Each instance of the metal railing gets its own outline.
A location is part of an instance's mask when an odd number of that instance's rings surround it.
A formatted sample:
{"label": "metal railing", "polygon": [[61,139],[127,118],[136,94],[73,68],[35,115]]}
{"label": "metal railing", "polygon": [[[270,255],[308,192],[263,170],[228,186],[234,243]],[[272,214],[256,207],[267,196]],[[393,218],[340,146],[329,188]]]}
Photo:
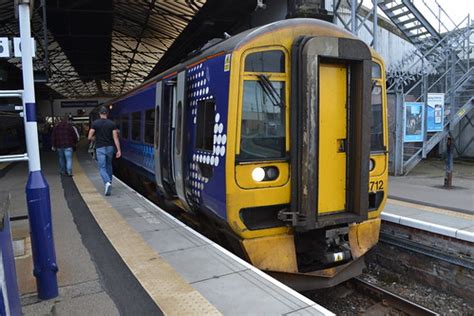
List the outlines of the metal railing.
{"label": "metal railing", "polygon": [[[0,155],[0,163],[9,162],[23,161],[27,161],[29,160],[27,152],[22,154],[8,155]],[[0,90],[0,98],[18,98],[22,99],[23,95],[23,90]]]}
{"label": "metal railing", "polygon": [[[387,76],[393,80],[388,88],[388,92],[396,92],[397,102],[397,111],[402,111],[406,97],[417,102],[422,101],[426,104],[428,92],[445,92],[445,104],[450,106],[451,116],[447,118],[442,132],[428,133],[425,127],[423,143],[403,143],[403,139],[397,139],[395,147],[397,151],[394,155],[396,161],[392,164],[395,168],[395,175],[406,174],[411,170],[441,141],[446,137],[449,133],[473,107],[473,97],[464,103],[466,92],[463,88],[471,83],[473,71],[470,59],[474,46],[471,40],[472,28],[469,14],[459,23],[454,22],[436,0],[429,5],[423,0],[416,4],[427,6],[425,11],[437,22],[438,30],[436,31],[428,21],[414,5],[414,3],[407,0],[386,0],[378,3],[380,7],[400,30],[413,44],[417,48],[418,52],[408,56],[398,64],[400,69],[395,68],[392,73]],[[403,125],[397,122],[397,129],[403,128]],[[397,132],[397,136],[404,133]],[[438,9],[438,14],[433,11]],[[397,115],[397,120],[402,117]]]}

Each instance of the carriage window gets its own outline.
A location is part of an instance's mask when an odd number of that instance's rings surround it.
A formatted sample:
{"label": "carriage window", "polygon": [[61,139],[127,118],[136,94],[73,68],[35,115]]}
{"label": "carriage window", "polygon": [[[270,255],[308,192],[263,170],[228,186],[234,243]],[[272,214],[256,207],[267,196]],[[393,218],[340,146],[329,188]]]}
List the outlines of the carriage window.
{"label": "carriage window", "polygon": [[140,139],[141,129],[141,112],[134,112],[136,113],[132,113],[132,121],[131,136],[132,140],[138,141],[142,140]]}
{"label": "carriage window", "polygon": [[129,129],[129,118],[128,114],[121,118],[122,126],[121,132],[122,138],[127,139],[128,139]]}
{"label": "carriage window", "polygon": [[242,119],[240,152],[239,160],[259,160],[285,158],[285,133],[284,108],[281,103],[281,100],[285,100],[285,83],[281,81],[268,81],[266,85],[260,81],[246,80],[244,83],[243,108]]}
{"label": "carriage window", "polygon": [[381,151],[385,150],[384,144],[383,133],[383,119],[382,96],[382,89],[380,85],[375,84],[372,89],[371,99],[372,107],[372,113],[371,136],[371,151]]}
{"label": "carriage window", "polygon": [[153,144],[154,140],[154,125],[155,111],[154,109],[150,109],[145,112],[145,125],[144,142],[149,144]]}
{"label": "carriage window", "polygon": [[198,102],[197,109],[197,114],[196,137],[196,148],[198,149],[212,151],[213,149],[214,124],[215,120],[215,100],[203,100]]}
{"label": "carriage window", "polygon": [[252,53],[247,56],[245,60],[245,72],[269,72],[280,73],[285,72],[285,56],[283,52],[279,50],[273,50],[271,51],[267,51]]}

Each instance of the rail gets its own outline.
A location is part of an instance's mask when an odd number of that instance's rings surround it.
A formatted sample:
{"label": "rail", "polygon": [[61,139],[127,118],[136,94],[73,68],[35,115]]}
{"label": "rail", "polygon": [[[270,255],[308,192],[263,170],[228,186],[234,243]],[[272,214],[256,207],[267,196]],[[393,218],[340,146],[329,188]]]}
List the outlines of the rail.
{"label": "rail", "polygon": [[419,244],[409,240],[393,236],[393,235],[381,232],[380,237],[380,241],[387,244],[401,248],[433,258],[440,260],[459,266],[469,269],[474,270],[474,260],[466,255],[467,256],[455,255],[451,255],[441,251],[435,248]]}
{"label": "rail", "polygon": [[355,278],[350,281],[355,288],[359,291],[364,293],[373,299],[377,301],[381,309],[380,314],[384,314],[385,306],[388,306],[392,308],[405,313],[409,315],[418,315],[422,316],[429,315],[439,315],[439,314],[424,307],[420,305],[410,301],[404,298],[365,281],[360,278]]}

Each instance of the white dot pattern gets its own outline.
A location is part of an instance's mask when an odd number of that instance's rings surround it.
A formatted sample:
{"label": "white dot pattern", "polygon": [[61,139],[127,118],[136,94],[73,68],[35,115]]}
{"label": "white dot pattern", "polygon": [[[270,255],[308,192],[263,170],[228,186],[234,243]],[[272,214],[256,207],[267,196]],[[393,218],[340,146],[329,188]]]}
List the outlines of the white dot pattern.
{"label": "white dot pattern", "polygon": [[[224,126],[221,115],[216,109],[214,121],[213,152],[197,150],[192,157],[192,161],[189,166],[189,171],[192,197],[194,201],[199,203],[203,189],[205,188],[205,184],[209,182],[208,178],[201,176],[198,164],[199,163],[215,167],[219,166],[220,160],[224,158],[226,150],[226,143],[227,137],[224,131]],[[210,92],[209,81],[206,77],[207,69],[202,63],[188,69],[188,77],[187,79],[189,88],[188,93],[189,106],[191,107],[192,122],[195,127],[197,121],[197,107],[199,101],[212,99],[212,95]]]}

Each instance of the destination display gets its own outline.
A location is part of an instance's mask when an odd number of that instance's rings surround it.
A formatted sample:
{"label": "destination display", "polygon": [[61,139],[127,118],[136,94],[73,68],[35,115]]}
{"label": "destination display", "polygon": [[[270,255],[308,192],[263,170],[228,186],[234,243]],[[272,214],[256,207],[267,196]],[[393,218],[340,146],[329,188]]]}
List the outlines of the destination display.
{"label": "destination display", "polygon": [[61,108],[79,108],[94,107],[98,106],[99,102],[96,100],[79,100],[75,101],[61,101]]}

